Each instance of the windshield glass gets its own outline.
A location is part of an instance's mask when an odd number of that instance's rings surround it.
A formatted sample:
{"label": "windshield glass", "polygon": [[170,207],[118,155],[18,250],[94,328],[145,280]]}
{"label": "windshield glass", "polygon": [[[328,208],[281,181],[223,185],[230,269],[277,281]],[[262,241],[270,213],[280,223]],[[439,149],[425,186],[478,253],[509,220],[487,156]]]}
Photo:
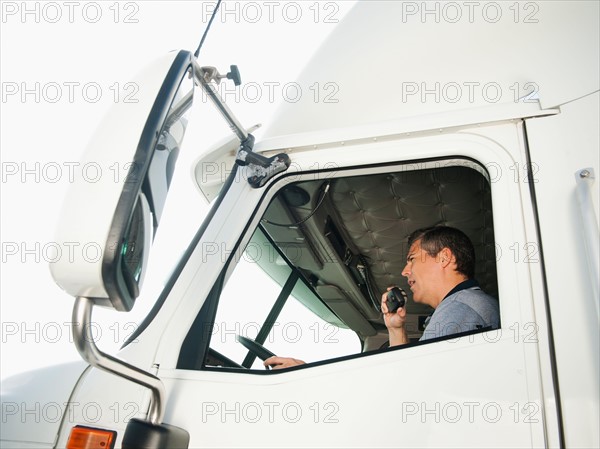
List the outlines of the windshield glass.
{"label": "windshield glass", "polygon": [[257,369],[263,369],[262,360],[248,357],[248,350],[238,341],[240,336],[255,339],[262,334],[258,339],[270,351],[276,354],[292,354],[306,361],[315,361],[360,352],[360,341],[356,333],[339,320],[289,264],[285,257],[274,247],[260,227],[256,231],[221,294],[219,307],[211,333],[210,348],[238,364]]}

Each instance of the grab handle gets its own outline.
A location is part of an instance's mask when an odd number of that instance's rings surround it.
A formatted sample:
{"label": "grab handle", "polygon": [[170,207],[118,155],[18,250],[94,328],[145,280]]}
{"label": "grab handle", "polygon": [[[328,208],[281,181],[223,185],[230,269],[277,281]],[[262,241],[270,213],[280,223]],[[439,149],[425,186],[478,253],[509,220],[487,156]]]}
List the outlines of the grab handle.
{"label": "grab handle", "polygon": [[577,196],[581,214],[586,252],[591,281],[599,321],[600,319],[600,285],[600,249],[598,220],[596,216],[592,194],[592,190],[595,180],[595,173],[592,167],[578,170],[575,174]]}

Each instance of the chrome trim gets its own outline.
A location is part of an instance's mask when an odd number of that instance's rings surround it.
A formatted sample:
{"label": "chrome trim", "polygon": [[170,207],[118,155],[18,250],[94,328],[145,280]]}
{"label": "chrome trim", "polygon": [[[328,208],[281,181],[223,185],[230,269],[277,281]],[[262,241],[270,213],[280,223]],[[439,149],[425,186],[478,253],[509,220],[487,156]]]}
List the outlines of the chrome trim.
{"label": "chrome trim", "polygon": [[578,170],[575,174],[576,186],[576,191],[581,215],[585,245],[593,292],[598,318],[600,321],[600,306],[599,302],[600,290],[600,268],[599,263],[600,257],[600,253],[599,249],[600,245],[598,227],[598,222],[594,208],[594,204],[592,194],[592,187],[595,181],[595,173],[593,168],[590,167]]}
{"label": "chrome trim", "polygon": [[149,420],[156,425],[161,424],[164,416],[166,392],[162,381],[157,377],[136,367],[102,352],[96,345],[91,330],[91,316],[94,303],[93,299],[82,297],[76,297],[72,317],[72,331],[75,345],[82,358],[93,366],[151,389],[152,398],[148,414]]}
{"label": "chrome trim", "polygon": [[249,135],[222,99],[212,84],[206,80],[205,74],[206,70],[202,67],[200,67],[197,61],[193,58],[192,62],[194,69],[194,77],[198,83],[199,83],[228,123],[230,128],[241,141],[245,141]]}

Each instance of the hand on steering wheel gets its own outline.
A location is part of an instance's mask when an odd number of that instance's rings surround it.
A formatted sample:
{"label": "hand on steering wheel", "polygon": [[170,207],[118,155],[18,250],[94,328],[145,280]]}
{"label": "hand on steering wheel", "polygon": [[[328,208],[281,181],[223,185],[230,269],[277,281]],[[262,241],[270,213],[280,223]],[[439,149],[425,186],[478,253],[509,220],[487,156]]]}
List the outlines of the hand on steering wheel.
{"label": "hand on steering wheel", "polygon": [[243,345],[253,354],[265,362],[264,365],[266,369],[272,368],[273,369],[280,369],[305,364],[304,361],[298,359],[283,357],[279,357],[254,340],[238,335],[237,338],[239,342]]}
{"label": "hand on steering wheel", "polygon": [[[260,344],[254,340],[243,336],[237,335],[237,341],[247,348],[250,352],[259,358],[264,361],[269,358],[276,355],[270,351]],[[269,369],[268,366],[265,366],[266,369]]]}

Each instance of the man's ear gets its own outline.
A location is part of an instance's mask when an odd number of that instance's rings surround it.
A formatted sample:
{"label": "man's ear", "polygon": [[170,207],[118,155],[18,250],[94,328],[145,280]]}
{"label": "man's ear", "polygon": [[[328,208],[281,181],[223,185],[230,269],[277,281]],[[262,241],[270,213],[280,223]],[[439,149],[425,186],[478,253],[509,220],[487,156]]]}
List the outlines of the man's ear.
{"label": "man's ear", "polygon": [[448,267],[451,263],[455,262],[455,258],[454,255],[450,249],[446,247],[445,247],[439,252],[438,257],[440,262],[444,268]]}

